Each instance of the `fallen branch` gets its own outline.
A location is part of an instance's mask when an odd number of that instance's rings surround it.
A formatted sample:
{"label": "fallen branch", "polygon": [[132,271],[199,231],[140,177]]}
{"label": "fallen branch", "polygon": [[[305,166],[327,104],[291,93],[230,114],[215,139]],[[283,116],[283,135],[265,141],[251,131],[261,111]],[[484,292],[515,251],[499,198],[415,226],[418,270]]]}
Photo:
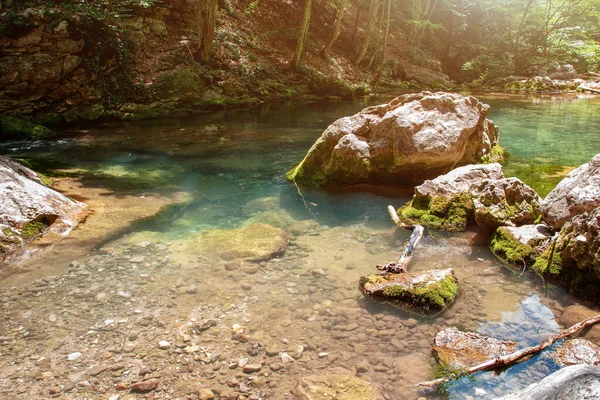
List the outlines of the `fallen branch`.
{"label": "fallen branch", "polygon": [[[488,360],[475,366],[468,368],[465,372],[466,376],[477,372],[491,370],[512,365],[521,361],[526,357],[539,353],[557,341],[572,335],[587,327],[592,326],[600,322],[600,313],[598,315],[576,324],[558,333],[547,338],[542,342],[536,346],[528,347],[498,358]],[[433,387],[453,379],[449,377],[445,377],[425,382],[421,382],[416,386],[425,387]]]}
{"label": "fallen branch", "polygon": [[420,225],[409,225],[401,222],[394,207],[390,205],[388,208],[388,213],[395,224],[401,228],[412,230],[411,236],[404,242],[403,251],[398,261],[376,266],[378,270],[388,273],[402,273],[406,272],[413,255],[413,251],[421,240],[424,233],[424,228]]}
{"label": "fallen branch", "polygon": [[588,91],[594,93],[600,94],[600,90],[598,89],[591,88],[586,86],[582,84],[582,85],[578,86],[583,90]]}

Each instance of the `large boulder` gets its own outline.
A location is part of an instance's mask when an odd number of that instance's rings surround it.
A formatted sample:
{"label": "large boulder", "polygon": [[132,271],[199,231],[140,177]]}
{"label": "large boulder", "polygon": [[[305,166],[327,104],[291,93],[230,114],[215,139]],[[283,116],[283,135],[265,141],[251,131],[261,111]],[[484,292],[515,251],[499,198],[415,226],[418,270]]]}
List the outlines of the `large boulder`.
{"label": "large boulder", "polygon": [[513,394],[502,397],[500,400],[530,400],[553,399],[586,400],[600,398],[600,367],[585,365],[574,365],[562,369],[548,376],[539,382],[531,385],[525,389]]}
{"label": "large boulder", "polygon": [[591,211],[600,206],[600,154],[597,154],[590,162],[583,165],[569,173],[546,197],[541,207],[541,210],[545,220],[554,229],[559,230],[567,222],[577,215],[587,211]]}
{"label": "large boulder", "polygon": [[447,328],[437,333],[434,341],[434,345],[433,349],[441,366],[446,368],[455,369],[466,369],[488,360],[509,354],[517,350],[517,343],[513,341],[509,341],[501,340],[473,332],[464,332],[454,328]]}
{"label": "large boulder", "polygon": [[571,291],[589,298],[600,298],[600,207],[573,217],[570,221],[563,225],[553,245],[546,248],[537,259],[532,268],[539,274],[557,278],[567,284]]}
{"label": "large boulder", "polygon": [[24,245],[28,241],[44,233],[52,232],[62,236],[71,231],[86,214],[86,208],[84,204],[71,199],[43,184],[48,183],[44,177],[16,162],[5,157],[0,157],[0,255],[2,259]]}
{"label": "large boulder", "polygon": [[209,255],[215,255],[227,260],[235,260],[258,261],[267,260],[283,254],[287,248],[289,237],[286,231],[263,223],[253,223],[234,229],[218,229],[206,230],[190,240],[190,250]]}
{"label": "large boulder", "polygon": [[441,92],[437,93],[423,92],[400,96],[389,103],[367,108],[352,116],[339,119],[329,126],[312,147],[302,162],[287,174],[289,178],[299,183],[317,186],[373,183],[407,187],[446,173],[459,166],[490,160],[494,154],[498,154],[498,128],[486,117],[490,108],[473,97]]}
{"label": "large boulder", "polygon": [[376,274],[360,278],[360,285],[366,295],[381,297],[388,300],[392,300],[409,309],[414,308],[426,311],[434,311],[442,309],[452,303],[458,293],[458,282],[452,268],[435,270],[385,275]]}

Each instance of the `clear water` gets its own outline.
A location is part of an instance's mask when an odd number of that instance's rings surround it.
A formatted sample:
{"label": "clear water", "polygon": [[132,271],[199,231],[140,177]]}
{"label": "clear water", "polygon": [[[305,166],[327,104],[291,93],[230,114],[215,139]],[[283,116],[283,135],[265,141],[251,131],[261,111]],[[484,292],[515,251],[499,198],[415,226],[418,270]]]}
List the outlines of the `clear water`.
{"label": "clear water", "polygon": [[[414,271],[453,266],[461,285],[461,295],[453,306],[438,317],[419,317],[363,297],[356,287],[359,276],[375,272],[374,265],[396,259],[398,246],[408,235],[394,228],[386,213],[387,204],[401,205],[411,197],[407,191],[331,192],[297,187],[284,179],[284,173],[300,160],[323,130],[336,119],[389,98],[375,98],[351,102],[280,104],[249,110],[227,110],[191,118],[110,125],[79,132],[54,143],[10,143],[0,148],[1,153],[29,159],[47,174],[75,176],[85,184],[107,186],[114,195],[187,192],[193,200],[170,211],[168,217],[135,225],[133,234],[104,246],[110,249],[79,260],[96,273],[95,291],[110,283],[143,298],[149,312],[167,302],[177,311],[164,316],[165,329],[174,329],[201,304],[222,310],[224,327],[241,322],[261,344],[286,342],[308,345],[306,354],[289,368],[274,372],[268,398],[282,399],[299,378],[340,366],[352,372],[360,362],[368,361],[368,372],[358,374],[373,384],[386,399],[409,399],[440,396],[432,393],[418,393],[414,384],[432,378],[435,361],[431,354],[432,339],[439,330],[452,325],[515,341],[521,346],[531,345],[559,329],[553,316],[571,301],[557,288],[544,288],[534,276],[513,274],[496,261],[476,232],[454,235],[428,232],[412,262]],[[581,165],[600,151],[600,101],[593,99],[483,98],[492,105],[492,117],[501,128],[501,142],[512,155],[505,167],[533,185],[545,179],[535,167],[547,164],[560,167]],[[206,229],[238,227],[250,221],[266,222],[294,232],[289,250],[282,257],[261,263],[251,273],[233,273],[224,268],[229,261],[203,257],[175,245]],[[525,386],[557,369],[547,352],[502,373],[478,373],[475,383],[465,378],[448,388],[447,398],[491,398]],[[126,266],[114,273],[110,259],[132,252],[130,243],[160,243],[158,255],[173,260],[172,268],[160,269],[150,285],[141,286],[127,278]],[[64,303],[60,289],[39,295],[37,300],[11,297],[14,309],[50,313],[54,303]],[[133,305],[118,303],[113,309],[99,307],[79,323],[92,325],[119,312],[126,314]],[[195,294],[174,300],[183,285],[192,282],[199,288]],[[249,356],[228,344],[229,359]],[[78,387],[66,397],[74,398],[89,394],[86,387]],[[37,328],[52,336],[57,328],[41,324]],[[10,393],[10,384],[3,385],[0,367],[0,393]],[[23,389],[23,397],[39,395],[34,389]],[[314,269],[325,269],[327,277],[314,277]],[[242,282],[252,285],[249,293],[239,288]],[[327,352],[331,355],[320,359],[318,352]],[[420,322],[416,327],[409,321],[410,317]],[[0,366],[10,362],[0,356]],[[86,291],[85,280],[77,286]]]}

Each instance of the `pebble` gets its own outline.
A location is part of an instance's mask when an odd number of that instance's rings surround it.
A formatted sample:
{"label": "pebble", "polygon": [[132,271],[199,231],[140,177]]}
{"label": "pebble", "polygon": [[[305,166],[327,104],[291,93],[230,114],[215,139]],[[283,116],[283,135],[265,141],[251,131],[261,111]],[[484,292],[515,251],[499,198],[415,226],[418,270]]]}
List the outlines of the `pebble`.
{"label": "pebble", "polygon": [[258,363],[249,363],[244,366],[242,371],[245,373],[253,373],[258,372],[262,369],[262,365]]}
{"label": "pebble", "polygon": [[148,379],[150,380],[139,382],[134,384],[129,387],[131,391],[141,393],[148,392],[154,390],[155,390],[158,385],[159,381],[156,379]]}
{"label": "pebble", "polygon": [[197,289],[196,285],[191,285],[186,288],[186,293],[189,294],[193,294],[197,293]]}
{"label": "pebble", "polygon": [[320,352],[319,354],[318,352],[318,357],[321,358],[327,357],[330,354],[326,352]]}
{"label": "pebble", "polygon": [[295,361],[294,358],[293,358],[285,352],[281,352],[281,358],[283,363],[287,363]]}
{"label": "pebble", "polygon": [[67,358],[70,361],[74,361],[80,358],[83,355],[79,352],[76,352],[69,354]]}
{"label": "pebble", "polygon": [[163,340],[158,343],[158,347],[161,349],[168,349],[170,347],[170,343],[167,341],[165,340]]}
{"label": "pebble", "polygon": [[243,290],[251,290],[253,286],[248,283],[242,283],[241,287],[242,287]]}
{"label": "pebble", "polygon": [[418,321],[417,320],[413,318],[410,318],[404,322],[404,326],[405,326],[408,328],[413,328],[417,326],[418,325]]}
{"label": "pebble", "polygon": [[210,400],[215,398],[215,394],[214,393],[211,389],[205,388],[201,388],[198,392],[198,399],[201,400]]}

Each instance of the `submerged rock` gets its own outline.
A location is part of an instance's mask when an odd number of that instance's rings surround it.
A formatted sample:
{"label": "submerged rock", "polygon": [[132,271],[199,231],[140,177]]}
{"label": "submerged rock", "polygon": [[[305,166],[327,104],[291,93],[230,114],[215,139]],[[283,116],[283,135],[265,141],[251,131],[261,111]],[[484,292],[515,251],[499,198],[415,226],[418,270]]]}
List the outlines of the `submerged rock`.
{"label": "submerged rock", "polygon": [[204,254],[215,254],[220,256],[225,259],[238,259],[250,261],[256,261],[267,260],[284,253],[287,247],[289,239],[288,235],[285,231],[266,224],[258,223],[253,223],[242,227],[228,230],[224,229],[207,230],[192,239],[192,250],[198,250]]}
{"label": "submerged rock", "polygon": [[502,397],[500,400],[528,400],[551,399],[586,400],[600,398],[600,367],[585,365],[574,365],[562,369],[548,376],[539,382],[531,385],[519,392]]}
{"label": "submerged rock", "polygon": [[587,340],[579,338],[564,342],[556,351],[554,355],[554,358],[560,365],[565,366],[581,364],[592,365],[596,365],[600,364],[600,347],[599,347]]}
{"label": "submerged rock", "polygon": [[335,371],[322,373],[301,378],[297,387],[297,393],[300,399],[305,400],[337,399],[342,400],[375,400],[379,398],[376,389],[368,382],[353,376],[351,373],[342,369],[335,369]]}
{"label": "submerged rock", "polygon": [[454,274],[454,270],[450,268],[446,269],[383,275],[377,274],[365,277],[361,277],[360,284],[364,291],[368,295],[377,296],[396,301],[409,307],[415,307],[426,311],[442,309],[452,303],[458,293],[458,282]]}
{"label": "submerged rock", "polygon": [[400,96],[389,103],[367,108],[352,116],[339,119],[329,126],[309,151],[303,161],[288,174],[289,178],[299,183],[315,186],[342,185],[365,183],[373,183],[405,187],[416,184],[448,172],[457,166],[492,160],[494,154],[498,155],[498,128],[486,117],[490,108],[473,97],[441,92],[437,93],[423,92]]}
{"label": "submerged rock", "polygon": [[589,162],[570,172],[546,197],[541,207],[542,213],[546,222],[555,229],[558,230],[575,216],[586,212],[590,212],[600,206],[600,153]]}
{"label": "submerged rock", "polygon": [[58,235],[57,240],[71,231],[86,214],[86,208],[84,204],[69,198],[43,184],[45,178],[16,162],[4,157],[0,157],[0,257],[4,257],[23,245],[27,241],[36,237],[43,233],[51,232]]}
{"label": "submerged rock", "polygon": [[454,369],[466,369],[490,359],[506,355],[514,352],[517,348],[517,343],[513,341],[509,341],[501,340],[473,332],[464,332],[454,328],[448,328],[439,332],[435,337],[433,349],[438,359],[441,366]]}
{"label": "submerged rock", "polygon": [[490,247],[494,254],[510,264],[521,268],[524,265],[531,265],[535,260],[537,256],[538,247],[552,237],[552,231],[547,225],[541,224],[535,225],[525,225],[518,227],[499,227],[491,237]]}

